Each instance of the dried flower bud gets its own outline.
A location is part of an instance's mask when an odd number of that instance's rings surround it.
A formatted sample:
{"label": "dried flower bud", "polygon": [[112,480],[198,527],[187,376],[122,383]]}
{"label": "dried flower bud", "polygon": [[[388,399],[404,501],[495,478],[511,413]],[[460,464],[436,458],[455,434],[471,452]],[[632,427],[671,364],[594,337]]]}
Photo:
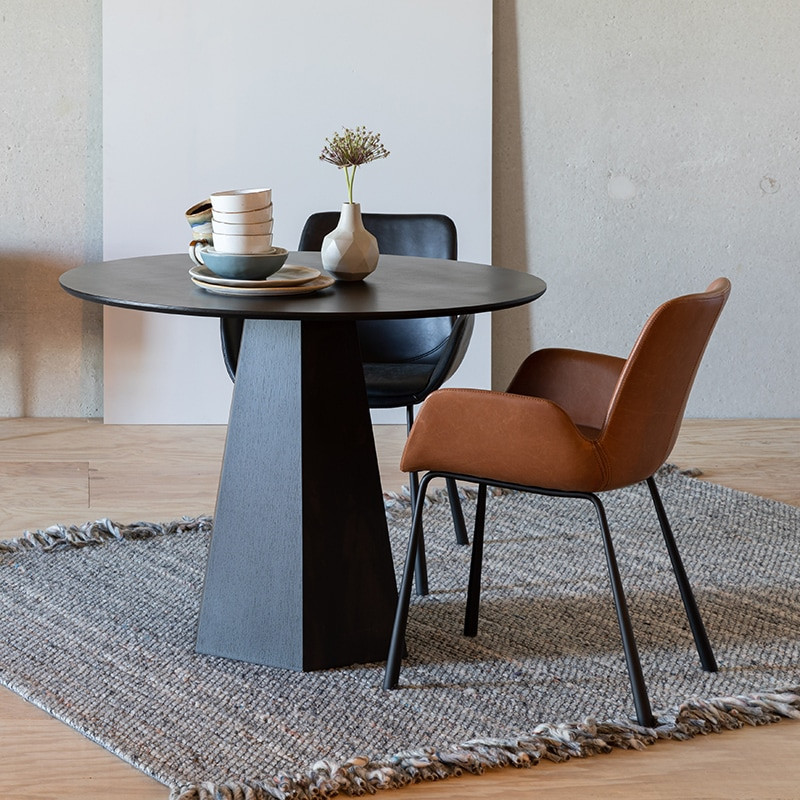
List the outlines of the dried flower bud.
{"label": "dried flower bud", "polygon": [[334,133],[330,138],[326,138],[320,159],[345,170],[345,174],[348,190],[349,202],[352,203],[352,190],[355,171],[357,167],[378,159],[387,157],[389,153],[381,142],[379,133],[375,133],[366,130],[365,126],[358,126],[354,129],[343,128],[343,133]]}

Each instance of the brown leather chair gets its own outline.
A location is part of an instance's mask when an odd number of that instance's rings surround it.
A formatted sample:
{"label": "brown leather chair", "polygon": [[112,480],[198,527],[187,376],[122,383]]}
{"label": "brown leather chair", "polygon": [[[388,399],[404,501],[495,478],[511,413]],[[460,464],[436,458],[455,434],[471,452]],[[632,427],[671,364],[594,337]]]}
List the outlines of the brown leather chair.
{"label": "brown leather chair", "polygon": [[[532,353],[522,364],[506,392],[442,388],[424,402],[404,449],[400,467],[405,471],[427,471],[419,486],[422,500],[432,477],[443,476],[478,484],[478,498],[464,629],[465,636],[477,633],[486,495],[487,484],[553,496],[584,498],[594,503],[602,530],[606,557],[637,717],[641,725],[652,726],[654,722],[603,505],[597,494],[644,481],[649,487],[703,668],[715,672],[717,666],[653,477],[667,458],[677,438],[688,396],[706,345],[731,289],[729,280],[720,277],[705,292],[679,297],[664,303],[650,316],[627,359],[568,349],[545,349]],[[410,566],[414,561],[423,503],[416,506],[384,682],[386,690],[397,686],[410,598]]]}

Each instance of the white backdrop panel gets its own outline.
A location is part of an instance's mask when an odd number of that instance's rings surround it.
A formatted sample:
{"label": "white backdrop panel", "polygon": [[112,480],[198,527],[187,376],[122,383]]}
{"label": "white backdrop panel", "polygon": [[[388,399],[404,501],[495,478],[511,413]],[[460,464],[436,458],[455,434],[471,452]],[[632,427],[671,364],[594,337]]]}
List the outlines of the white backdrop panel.
{"label": "white backdrop panel", "polygon": [[[344,0],[329,6],[310,0],[230,0],[222,5],[206,0],[144,0],[133,4],[107,0],[103,3],[104,179],[104,259],[183,251],[190,237],[183,211],[214,191],[264,185],[273,189],[275,245],[295,249],[305,217],[317,210],[338,209],[346,198],[344,174],[318,159],[325,138],[343,126],[363,125],[380,133],[391,156],[357,171],[354,198],[366,212],[444,212],[456,221],[461,259],[488,263],[490,257],[492,0]],[[105,309],[105,420],[112,423],[226,423],[232,387],[222,364],[217,321]],[[489,319],[480,317],[469,353],[453,384],[489,387],[490,378]],[[403,419],[383,414],[376,421]]]}

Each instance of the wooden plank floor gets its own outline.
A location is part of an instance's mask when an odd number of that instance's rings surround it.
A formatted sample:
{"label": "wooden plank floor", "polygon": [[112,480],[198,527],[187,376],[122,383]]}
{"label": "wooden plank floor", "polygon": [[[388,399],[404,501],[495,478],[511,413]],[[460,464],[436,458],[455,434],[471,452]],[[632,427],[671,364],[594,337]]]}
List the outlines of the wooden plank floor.
{"label": "wooden plank floor", "polygon": [[[212,514],[225,432],[221,426],[110,426],[87,420],[0,419],[0,539],[15,537],[26,529],[109,517],[120,522],[143,520],[165,521],[183,515]],[[582,797],[617,798],[753,799],[787,800],[800,797],[800,722],[785,722],[765,728],[728,732],[683,743],[660,743],[642,752],[624,752],[556,765],[544,763],[532,770],[508,769],[477,778],[473,776],[404,788],[399,796],[414,800],[453,800],[457,798],[525,798],[535,795],[554,799]],[[0,691],[0,797],[33,800],[167,799],[167,789],[5,689]],[[800,506],[800,420],[687,420],[671,460],[679,466],[700,468],[705,479]],[[384,489],[399,490],[404,477],[396,467],[405,434],[402,427],[378,426],[376,432]]]}

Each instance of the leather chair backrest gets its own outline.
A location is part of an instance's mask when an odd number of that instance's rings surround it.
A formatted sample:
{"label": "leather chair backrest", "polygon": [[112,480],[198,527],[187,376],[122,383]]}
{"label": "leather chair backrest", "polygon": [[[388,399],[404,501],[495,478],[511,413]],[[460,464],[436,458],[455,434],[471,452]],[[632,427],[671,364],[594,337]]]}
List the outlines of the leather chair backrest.
{"label": "leather chair backrest", "polygon": [[[358,329],[363,361],[369,363],[435,363],[452,330],[454,322],[452,316],[420,319],[363,321],[358,323]],[[457,256],[457,234],[455,224],[446,215],[432,214],[397,214],[363,213],[362,218],[365,226],[377,239],[380,253],[388,255],[402,255],[455,260]],[[300,237],[298,249],[302,251],[317,251],[321,249],[323,238],[338,225],[339,211],[313,213],[307,220]]]}
{"label": "leather chair backrest", "polygon": [[724,277],[712,283],[705,292],[675,298],[666,302],[653,312],[640,334],[620,374],[598,442],[608,460],[611,488],[627,485],[646,479],[664,463],[676,441],[691,388],[701,360],[714,327],[730,293],[730,282]]}

